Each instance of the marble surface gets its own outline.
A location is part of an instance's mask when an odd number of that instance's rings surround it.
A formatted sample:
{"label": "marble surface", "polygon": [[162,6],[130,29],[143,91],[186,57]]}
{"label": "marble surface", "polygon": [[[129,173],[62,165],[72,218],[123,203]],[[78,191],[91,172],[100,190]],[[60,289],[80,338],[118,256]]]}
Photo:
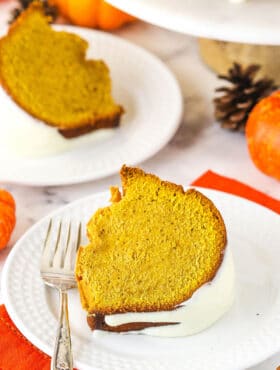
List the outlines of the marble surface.
{"label": "marble surface", "polygon": [[[167,180],[187,185],[204,172],[209,169],[244,182],[280,200],[280,186],[279,182],[262,174],[253,164],[249,157],[245,139],[243,134],[224,131],[214,120],[212,99],[215,86],[220,84],[213,73],[203,65],[198,54],[196,40],[191,37],[162,29],[145,23],[139,22],[114,33],[145,48],[156,55],[173,71],[179,82],[184,96],[185,112],[180,128],[167,146],[154,156],[140,165],[146,170],[153,172]],[[17,224],[11,240],[8,247],[0,252],[0,271],[14,243],[31,226],[43,216],[63,205],[90,194],[108,189],[110,185],[119,183],[118,174],[98,181],[73,186],[53,187],[26,187],[13,184],[0,184],[13,193],[17,203]],[[280,354],[255,367],[250,370],[266,370],[275,369],[280,363]],[[10,5],[0,1],[0,26],[5,26],[8,16],[8,9]]]}

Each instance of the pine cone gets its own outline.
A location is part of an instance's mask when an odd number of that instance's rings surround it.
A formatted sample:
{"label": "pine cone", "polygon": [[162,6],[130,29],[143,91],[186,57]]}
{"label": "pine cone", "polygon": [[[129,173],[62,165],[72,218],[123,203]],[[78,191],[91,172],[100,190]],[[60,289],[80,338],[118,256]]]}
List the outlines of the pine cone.
{"label": "pine cone", "polygon": [[225,93],[219,96],[214,99],[215,111],[215,116],[217,120],[221,122],[221,127],[235,131],[240,131],[244,132],[247,119],[250,112],[257,102],[264,97],[269,95],[274,90],[277,88],[272,79],[265,78],[259,79],[255,81],[255,77],[260,68],[260,65],[250,65],[246,68],[237,63],[234,63],[232,68],[230,68],[227,75],[218,75],[218,78],[225,80],[232,84],[232,86],[221,87],[214,90],[219,93]]}
{"label": "pine cone", "polygon": [[[12,10],[12,16],[10,21],[9,22],[9,23],[13,23],[23,11],[27,9],[29,6],[34,0],[18,0],[19,6],[16,8]],[[55,20],[58,14],[58,11],[56,7],[47,3],[49,2],[46,0],[41,0],[43,4],[45,14],[48,16],[50,16],[53,21]]]}

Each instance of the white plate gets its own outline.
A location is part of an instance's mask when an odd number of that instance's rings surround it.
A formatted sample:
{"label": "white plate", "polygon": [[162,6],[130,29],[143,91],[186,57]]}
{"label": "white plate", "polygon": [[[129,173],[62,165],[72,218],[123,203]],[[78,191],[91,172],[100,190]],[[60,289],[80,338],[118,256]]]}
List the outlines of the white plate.
{"label": "white plate", "polygon": [[[110,370],[184,370],[240,370],[260,362],[279,350],[280,346],[280,276],[279,272],[280,250],[280,216],[254,203],[224,193],[201,189],[204,194],[213,200],[222,213],[227,226],[229,242],[233,248],[237,279],[237,291],[234,305],[228,313],[210,328],[194,336],[182,338],[160,338],[141,335],[104,333],[93,335],[86,324],[86,314],[81,309],[77,291],[73,290],[70,297],[70,316],[72,331],[74,356],[76,365],[79,369]],[[34,344],[47,353],[51,354],[56,327],[58,301],[54,291],[44,286],[39,274],[39,263],[42,245],[49,218],[45,218],[30,229],[13,248],[4,267],[2,283],[3,297],[9,314],[21,332]],[[109,193],[101,193],[78,201],[54,213],[54,218],[60,218],[87,221],[96,209],[108,204]]]}
{"label": "white plate", "polygon": [[[122,119],[120,127],[113,130],[99,130],[91,135],[91,139],[87,141],[87,134],[83,138],[83,145],[60,154],[33,159],[27,158],[13,158],[0,156],[0,181],[42,186],[43,185],[59,185],[82,182],[97,179],[118,172],[123,163],[137,164],[145,160],[161,149],[171,138],[179,125],[182,113],[182,96],[177,82],[172,74],[160,60],[143,49],[119,38],[106,33],[68,26],[55,26],[59,30],[64,30],[78,34],[89,42],[88,57],[105,60],[110,69],[113,83],[113,94],[116,101],[124,106],[126,112]],[[10,125],[8,121],[12,119],[19,123],[25,119],[36,121],[15,104],[4,92],[0,90],[0,124]]]}
{"label": "white plate", "polygon": [[248,0],[241,3],[234,3],[229,0],[135,0],[108,0],[108,2],[125,11],[151,23],[173,30],[202,37],[239,42],[261,44],[280,44],[280,24],[279,20],[280,6],[279,0]]}

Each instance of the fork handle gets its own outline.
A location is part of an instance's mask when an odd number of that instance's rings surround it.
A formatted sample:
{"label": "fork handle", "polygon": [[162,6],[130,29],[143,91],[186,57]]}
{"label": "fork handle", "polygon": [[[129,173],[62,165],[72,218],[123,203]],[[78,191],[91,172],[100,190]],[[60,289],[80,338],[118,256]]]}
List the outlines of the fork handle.
{"label": "fork handle", "polygon": [[59,289],[60,303],[60,308],[59,323],[55,345],[54,352],[51,363],[51,370],[73,370],[73,362],[71,346],[71,341],[69,321],[68,314],[68,298],[67,291]]}

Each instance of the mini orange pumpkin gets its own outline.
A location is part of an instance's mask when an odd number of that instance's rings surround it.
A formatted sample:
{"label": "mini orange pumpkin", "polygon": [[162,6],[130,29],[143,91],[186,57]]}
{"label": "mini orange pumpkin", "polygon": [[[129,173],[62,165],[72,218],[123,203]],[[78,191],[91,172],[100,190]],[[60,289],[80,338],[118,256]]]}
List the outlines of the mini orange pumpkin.
{"label": "mini orange pumpkin", "polygon": [[8,243],[10,238],[16,222],[15,209],[16,207],[14,199],[10,193],[3,189],[0,189],[0,249],[3,249]]}
{"label": "mini orange pumpkin", "polygon": [[81,26],[88,27],[99,28],[105,30],[112,30],[120,27],[126,23],[133,21],[135,18],[121,11],[102,0],[49,0],[52,4],[57,6],[62,15],[68,18],[73,24]]}
{"label": "mini orange pumpkin", "polygon": [[259,101],[250,114],[246,126],[246,136],[248,147],[252,160],[259,169],[266,174],[280,180],[280,91],[276,91],[275,93]]}

